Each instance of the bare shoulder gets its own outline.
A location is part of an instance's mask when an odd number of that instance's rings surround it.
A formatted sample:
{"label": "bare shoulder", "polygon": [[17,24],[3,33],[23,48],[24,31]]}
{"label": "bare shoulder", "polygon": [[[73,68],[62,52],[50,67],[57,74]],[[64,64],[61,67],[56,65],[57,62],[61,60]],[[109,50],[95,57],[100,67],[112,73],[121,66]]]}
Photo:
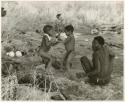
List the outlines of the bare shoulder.
{"label": "bare shoulder", "polygon": [[49,40],[47,36],[45,35],[43,35],[43,39],[48,40]]}
{"label": "bare shoulder", "polygon": [[110,46],[106,45],[104,45],[104,48],[108,50],[111,55],[111,53],[114,54],[113,50]]}
{"label": "bare shoulder", "polygon": [[106,44],[103,46],[105,50],[106,48],[108,50],[112,48],[108,47],[110,46]]}

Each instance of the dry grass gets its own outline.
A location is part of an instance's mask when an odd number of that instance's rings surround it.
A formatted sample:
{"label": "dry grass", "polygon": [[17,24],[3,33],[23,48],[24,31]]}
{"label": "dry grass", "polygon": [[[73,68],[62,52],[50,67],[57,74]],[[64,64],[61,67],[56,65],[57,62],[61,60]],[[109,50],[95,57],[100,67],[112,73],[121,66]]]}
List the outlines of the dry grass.
{"label": "dry grass", "polygon": [[12,75],[9,76],[5,78],[2,78],[2,94],[1,92],[2,96],[2,99],[5,100],[15,100],[16,98],[16,92],[18,85],[17,77],[14,75],[10,76]]}
{"label": "dry grass", "polygon": [[[60,88],[55,80],[53,73],[53,71],[52,70],[48,71],[42,70],[44,69],[43,67],[45,66],[38,67],[40,68],[34,68],[36,67],[34,66],[31,67],[35,67],[30,69],[33,71],[26,74],[30,73],[31,75],[30,79],[26,78],[24,73],[27,70],[23,70],[23,73],[17,73],[19,72],[10,75],[10,73],[8,76],[4,77],[2,75],[2,100],[52,100],[51,97],[57,95],[58,95],[63,99],[61,100],[65,100],[65,99],[61,93],[60,92],[59,88]],[[20,78],[18,77],[20,77],[24,78],[25,77],[25,80],[24,83],[19,84],[20,82],[19,83]],[[30,80],[30,84],[29,82],[28,80]],[[28,77],[30,75],[26,76]],[[41,85],[43,86],[40,86]]]}
{"label": "dry grass", "polygon": [[[77,29],[81,26],[88,25],[90,26],[94,24],[117,24],[122,24],[123,22],[123,2],[86,2],[88,1],[81,2],[83,1],[77,2],[35,2],[13,2],[9,1],[11,2],[2,2],[2,6],[7,10],[7,14],[6,17],[2,18],[2,31],[10,31],[14,30],[25,31],[30,31],[42,28],[44,24],[48,23],[53,24],[50,22],[54,22],[56,14],[58,13],[62,13],[66,23],[72,23],[75,27]],[[30,14],[30,18],[29,16]]]}

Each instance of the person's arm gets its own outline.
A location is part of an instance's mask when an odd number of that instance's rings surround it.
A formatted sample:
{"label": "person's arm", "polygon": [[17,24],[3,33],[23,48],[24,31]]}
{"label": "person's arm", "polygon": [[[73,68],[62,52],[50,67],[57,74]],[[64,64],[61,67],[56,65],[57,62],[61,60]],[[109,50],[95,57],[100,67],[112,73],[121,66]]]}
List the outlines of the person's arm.
{"label": "person's arm", "polygon": [[106,44],[107,45],[105,45],[109,52],[109,54],[110,58],[114,58],[115,56],[115,54],[110,47]]}
{"label": "person's arm", "polygon": [[113,69],[113,62],[115,55],[115,53],[110,49],[112,48],[109,48],[109,52],[110,64],[109,65],[110,69],[110,73],[112,73]]}
{"label": "person's arm", "polygon": [[67,37],[64,42],[64,44],[66,44],[71,40],[70,37]]}
{"label": "person's arm", "polygon": [[49,41],[51,42],[51,46],[54,46],[61,42],[61,40],[60,42],[57,38],[53,38]]}
{"label": "person's arm", "polygon": [[57,42],[51,43],[51,46],[54,46],[58,44],[59,42],[60,41],[55,41]]}
{"label": "person's arm", "polygon": [[62,43],[63,42],[61,38],[60,37],[61,33],[58,33],[58,35],[56,35],[56,37],[58,41],[58,43]]}
{"label": "person's arm", "polygon": [[45,35],[43,39],[45,40],[46,46],[48,46],[48,47],[52,45],[52,42],[50,41],[49,40]]}
{"label": "person's arm", "polygon": [[115,57],[115,53],[109,48],[109,54],[110,58],[114,58]]}
{"label": "person's arm", "polygon": [[94,54],[93,57],[93,67],[96,69],[94,71],[87,73],[87,76],[91,76],[95,75],[100,72],[100,63],[98,54]]}

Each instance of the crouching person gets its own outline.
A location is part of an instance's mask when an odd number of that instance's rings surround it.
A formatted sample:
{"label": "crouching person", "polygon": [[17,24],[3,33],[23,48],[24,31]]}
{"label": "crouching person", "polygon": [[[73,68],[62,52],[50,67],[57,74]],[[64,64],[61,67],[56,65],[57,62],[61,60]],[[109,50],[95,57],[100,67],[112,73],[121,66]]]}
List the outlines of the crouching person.
{"label": "crouching person", "polygon": [[53,38],[54,34],[53,36],[54,31],[52,26],[50,25],[45,25],[43,29],[44,33],[43,37],[42,42],[38,50],[38,54],[42,57],[43,61],[44,65],[45,63],[45,68],[48,68],[52,66],[52,62],[53,60],[52,56],[49,52],[52,46],[56,45],[57,43],[58,45],[58,40]]}
{"label": "crouching person", "polygon": [[98,36],[96,37],[95,37],[92,43],[92,47],[93,51],[92,59],[93,67],[87,57],[83,56],[85,57],[81,57],[80,61],[81,61],[82,66],[86,74],[84,75],[87,76],[89,77],[89,82],[97,85],[104,85],[109,83],[111,78],[111,74],[113,70],[112,64],[113,66],[113,60],[115,55],[114,54],[109,48],[106,44],[105,46],[105,42],[103,38],[104,37]]}

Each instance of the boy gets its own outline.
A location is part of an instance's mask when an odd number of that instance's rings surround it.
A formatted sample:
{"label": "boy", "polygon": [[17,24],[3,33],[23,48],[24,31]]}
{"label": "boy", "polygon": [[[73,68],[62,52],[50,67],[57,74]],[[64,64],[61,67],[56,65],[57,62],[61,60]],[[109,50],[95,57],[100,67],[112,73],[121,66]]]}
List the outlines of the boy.
{"label": "boy", "polygon": [[49,51],[51,47],[52,46],[56,45],[58,42],[56,38],[55,40],[53,36],[55,35],[53,35],[54,31],[52,26],[48,25],[45,25],[43,29],[44,33],[44,35],[42,41],[41,46],[40,46],[38,51],[40,56],[43,58],[43,62],[45,63],[45,68],[46,68],[50,67],[52,62],[52,58],[50,54],[49,55]]}
{"label": "boy", "polygon": [[86,74],[86,76],[88,76],[90,80],[90,82],[96,84],[100,85],[104,85],[108,83],[109,83],[111,76],[111,75],[113,68],[112,69],[113,62],[112,64],[113,60],[114,56],[115,56],[113,52],[110,50],[109,50],[108,46],[105,45],[105,42],[103,38],[104,37],[98,36],[96,37],[95,37],[92,43],[93,55],[92,61],[93,63],[93,68],[90,63],[90,62],[87,57],[83,56],[85,57],[81,57],[81,63],[84,70]]}
{"label": "boy", "polygon": [[66,53],[64,59],[63,64],[66,69],[66,70],[70,71],[71,63],[72,58],[74,57],[75,47],[75,39],[73,33],[74,29],[72,25],[67,25],[65,28],[65,32],[67,36],[67,37],[64,42],[65,47],[66,51]]}

